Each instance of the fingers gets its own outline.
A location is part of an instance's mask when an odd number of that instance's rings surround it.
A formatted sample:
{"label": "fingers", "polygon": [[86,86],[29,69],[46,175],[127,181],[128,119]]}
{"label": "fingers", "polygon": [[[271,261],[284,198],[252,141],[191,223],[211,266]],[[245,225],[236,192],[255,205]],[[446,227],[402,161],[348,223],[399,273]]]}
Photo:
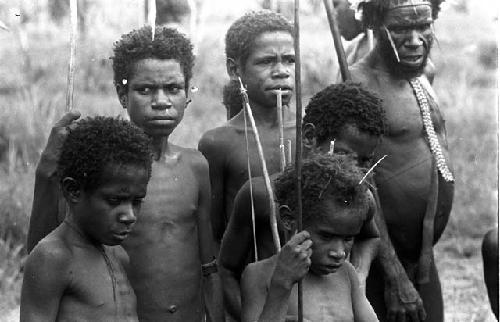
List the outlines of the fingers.
{"label": "fingers", "polygon": [[297,245],[301,244],[305,241],[309,239],[310,239],[310,234],[306,231],[305,230],[296,234],[289,240],[288,244],[293,247],[297,246]]}
{"label": "fingers", "polygon": [[409,317],[411,322],[420,322],[419,316],[417,310],[412,310],[408,312]]}
{"label": "fingers", "polygon": [[406,315],[405,311],[401,310],[402,311],[398,311],[397,314],[396,321],[399,322],[406,322]]}
{"label": "fingers", "polygon": [[418,321],[422,321],[426,320],[426,313],[424,307],[423,309],[423,304],[418,307],[418,315],[420,320]]}
{"label": "fingers", "polygon": [[55,125],[54,127],[60,127],[58,128],[70,126],[73,122],[79,118],[80,118],[81,114],[80,112],[76,110],[74,110],[67,112]]}

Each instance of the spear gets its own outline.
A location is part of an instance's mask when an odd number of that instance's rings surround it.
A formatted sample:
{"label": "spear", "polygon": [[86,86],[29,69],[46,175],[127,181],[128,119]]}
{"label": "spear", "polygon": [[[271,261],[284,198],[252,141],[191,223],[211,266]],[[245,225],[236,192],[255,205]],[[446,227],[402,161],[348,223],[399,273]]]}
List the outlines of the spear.
{"label": "spear", "polygon": [[[302,231],[302,192],[301,188],[302,174],[302,116],[301,85],[300,33],[299,24],[299,9],[300,7],[299,0],[295,0],[294,7],[294,39],[295,61],[295,81],[296,103],[296,156],[295,160],[296,176],[297,204],[296,210],[297,212],[297,228],[299,232]],[[302,279],[298,283],[298,321],[303,322],[303,300]]]}
{"label": "spear", "polygon": [[148,5],[147,20],[152,29],[152,36],[151,40],[154,41],[155,32],[156,18],[156,0],[146,0],[148,1]]}
{"label": "spear", "polygon": [[336,12],[330,0],[323,0],[324,5],[326,10],[328,20],[331,32],[334,42],[335,49],[337,54],[337,57],[343,81],[350,81],[351,79],[345,54],[342,44],[340,33],[337,23],[336,18]]}
{"label": "spear", "polygon": [[77,12],[77,0],[70,0],[70,22],[71,26],[70,37],[70,58],[69,62],[68,71],[66,99],[66,111],[70,111],[73,107],[74,78],[75,72],[76,50],[76,42],[78,29]]}
{"label": "spear", "polygon": [[280,171],[283,172],[286,166],[285,144],[284,141],[284,134],[283,111],[282,98],[283,90],[279,89],[274,91],[277,97],[277,114],[278,118],[279,136],[279,141],[280,163]]}

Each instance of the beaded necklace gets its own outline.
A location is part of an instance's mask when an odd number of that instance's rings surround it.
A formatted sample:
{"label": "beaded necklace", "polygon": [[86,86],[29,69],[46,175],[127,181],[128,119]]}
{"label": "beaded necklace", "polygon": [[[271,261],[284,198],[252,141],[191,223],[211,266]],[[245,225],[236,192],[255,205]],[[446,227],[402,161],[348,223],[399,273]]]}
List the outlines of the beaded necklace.
{"label": "beaded necklace", "polygon": [[431,151],[435,159],[437,168],[446,182],[453,182],[454,178],[447,164],[443,154],[442,149],[435,131],[434,126],[432,122],[428,100],[420,80],[417,78],[412,78],[409,82],[414,91],[416,98],[422,114],[422,119],[429,143]]}

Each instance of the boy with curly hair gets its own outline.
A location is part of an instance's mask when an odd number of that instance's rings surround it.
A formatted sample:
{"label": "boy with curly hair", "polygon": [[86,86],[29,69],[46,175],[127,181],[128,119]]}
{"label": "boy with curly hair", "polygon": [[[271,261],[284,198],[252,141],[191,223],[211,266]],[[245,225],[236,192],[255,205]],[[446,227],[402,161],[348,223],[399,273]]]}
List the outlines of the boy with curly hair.
{"label": "boy with curly hair", "polygon": [[[303,315],[305,321],[378,321],[376,316],[361,288],[354,268],[347,260],[354,242],[370,212],[372,197],[366,181],[361,182],[365,173],[357,164],[355,156],[351,154],[339,155],[310,154],[304,161],[302,171],[302,202],[304,230],[295,235],[285,244],[277,255],[249,265],[242,274],[242,321],[283,321],[295,320],[297,315],[296,283],[301,279],[303,283]],[[294,167],[289,167],[275,179],[276,200],[279,205],[281,226],[290,234],[296,233],[296,173]]]}
{"label": "boy with curly hair", "polygon": [[62,192],[69,206],[69,212],[61,225],[40,241],[30,254],[25,265],[21,299],[20,321],[62,321],[75,319],[89,321],[137,321],[136,297],[123,268],[128,264],[128,256],[120,245],[130,233],[138,217],[151,174],[152,156],[149,139],[142,130],[126,121],[108,117],[96,117],[82,120],[68,135],[62,148],[57,167],[57,173]]}
{"label": "boy with curly hair", "polygon": [[[169,136],[181,121],[189,101],[187,96],[194,58],[190,41],[176,30],[169,28],[156,28],[154,40],[151,39],[151,27],[145,27],[124,35],[115,43],[113,60],[114,80],[118,97],[122,106],[126,108],[132,122],[144,130],[151,139],[154,158],[148,196],[143,203],[143,213],[130,237],[123,245],[130,258],[130,265],[127,272],[137,297],[137,310],[140,321],[200,321],[204,315],[203,303],[206,307],[206,314],[210,320],[219,320],[216,304],[217,294],[212,289],[216,284],[213,239],[209,213],[210,209],[210,185],[207,161],[200,152],[174,145],[169,140]],[[31,245],[36,244],[38,238],[33,238],[34,232],[47,230],[47,224],[43,223],[48,208],[58,206],[36,198],[41,185],[35,187],[35,198],[30,226]],[[62,140],[59,134],[58,139],[50,138],[47,148],[52,159],[58,159],[57,142]],[[44,171],[41,179],[37,173],[37,180],[50,178],[50,173]],[[46,159],[40,161],[39,168],[46,163]],[[37,214],[43,209],[45,216]],[[66,120],[72,118],[70,113]]]}
{"label": "boy with curly hair", "polygon": [[[329,153],[331,148],[331,142],[335,139],[333,150],[337,153],[356,153],[358,162],[361,166],[368,167],[373,164],[373,154],[385,130],[384,115],[380,99],[357,84],[343,83],[328,86],[314,96],[306,107],[303,121],[304,135],[304,157],[312,153]],[[264,259],[274,255],[275,251],[269,222],[270,210],[268,204],[268,195],[263,178],[254,178],[251,186],[249,182],[244,184],[235,197],[234,209],[222,242],[219,258],[219,267],[223,284],[226,309],[235,317],[239,317],[241,309],[239,280],[245,267],[252,259]],[[376,204],[372,197],[369,214],[354,245],[354,250],[350,259],[358,274],[363,288],[372,258],[376,255],[378,232],[373,217],[376,210]],[[252,222],[252,193],[255,217],[255,226]],[[286,241],[285,235],[281,234],[282,244]],[[275,178],[277,174],[270,176]]]}
{"label": "boy with curly hair", "polygon": [[[231,81],[226,89],[225,105],[230,107],[229,115],[233,115],[231,109],[234,105],[234,93],[238,86],[240,78],[246,88],[250,104],[259,133],[269,173],[274,173],[280,171],[279,142],[279,133],[276,90],[281,89],[283,106],[288,106],[294,90],[294,76],[295,56],[292,33],[294,27],[282,15],[269,11],[249,12],[235,21],[227,31],[225,40],[226,48],[226,65]],[[262,176],[263,172],[252,130],[248,122],[248,154],[246,149],[245,130],[245,112],[241,110],[225,124],[205,133],[197,146],[209,162],[212,197],[211,218],[216,240],[220,243],[232,210],[234,198],[240,187],[248,180],[247,159],[248,155],[252,177]],[[295,141],[295,132],[294,117],[289,113],[285,113],[284,124],[284,138]]]}

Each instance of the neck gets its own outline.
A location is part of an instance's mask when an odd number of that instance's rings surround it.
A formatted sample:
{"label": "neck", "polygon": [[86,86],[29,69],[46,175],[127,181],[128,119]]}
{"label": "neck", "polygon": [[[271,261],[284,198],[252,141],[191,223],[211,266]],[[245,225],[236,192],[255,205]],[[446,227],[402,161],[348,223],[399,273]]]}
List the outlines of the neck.
{"label": "neck", "polygon": [[259,104],[254,101],[249,101],[253,116],[255,120],[256,125],[259,126],[274,127],[278,125],[277,107],[266,107]]}
{"label": "neck", "polygon": [[163,156],[169,156],[171,153],[171,148],[167,136],[162,136],[160,137],[153,137],[152,140],[152,147],[154,160],[158,160]]}
{"label": "neck", "polygon": [[97,248],[98,250],[102,250],[103,248],[102,244],[99,243],[91,238],[81,230],[79,226],[73,218],[73,217],[70,212],[63,222],[68,228],[68,230],[73,237],[73,239],[83,246],[91,246]]}

